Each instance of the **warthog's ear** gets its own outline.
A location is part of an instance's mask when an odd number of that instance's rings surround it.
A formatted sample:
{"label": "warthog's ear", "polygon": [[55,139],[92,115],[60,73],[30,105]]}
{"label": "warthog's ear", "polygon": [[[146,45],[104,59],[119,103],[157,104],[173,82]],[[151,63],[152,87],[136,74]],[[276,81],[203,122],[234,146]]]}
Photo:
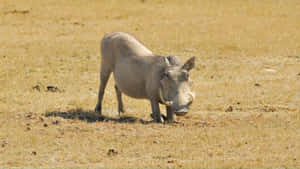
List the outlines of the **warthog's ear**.
{"label": "warthog's ear", "polygon": [[167,57],[163,57],[162,63],[166,65],[167,67],[171,65],[169,59]]}
{"label": "warthog's ear", "polygon": [[167,58],[169,61],[171,65],[180,65],[180,61],[178,57],[176,56],[167,56]]}
{"label": "warthog's ear", "polygon": [[195,56],[193,56],[193,57],[186,61],[186,62],[182,67],[182,69],[184,69],[188,71],[189,71],[194,68],[195,64]]}

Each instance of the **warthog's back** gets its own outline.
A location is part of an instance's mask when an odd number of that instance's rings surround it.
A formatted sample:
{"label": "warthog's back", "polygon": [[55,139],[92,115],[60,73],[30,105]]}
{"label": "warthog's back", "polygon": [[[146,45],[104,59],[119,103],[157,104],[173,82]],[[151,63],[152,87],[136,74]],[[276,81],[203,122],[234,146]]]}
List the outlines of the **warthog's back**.
{"label": "warthog's back", "polygon": [[103,58],[104,57],[113,54],[113,56],[123,56],[121,57],[130,56],[148,56],[153,55],[151,51],[135,38],[131,35],[125,33],[119,32],[115,32],[113,33],[107,34],[103,39],[101,43],[101,49]]}

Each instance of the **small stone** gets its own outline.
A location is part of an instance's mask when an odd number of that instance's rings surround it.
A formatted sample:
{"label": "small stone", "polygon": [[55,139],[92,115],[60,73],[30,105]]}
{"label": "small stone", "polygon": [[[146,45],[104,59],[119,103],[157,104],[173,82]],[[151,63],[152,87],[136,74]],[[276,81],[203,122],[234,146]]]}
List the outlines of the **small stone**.
{"label": "small stone", "polygon": [[45,122],[43,126],[45,127],[48,127],[48,124],[46,123]]}
{"label": "small stone", "polygon": [[40,92],[40,86],[38,85],[36,85],[31,88],[34,90],[36,90]]}
{"label": "small stone", "polygon": [[31,118],[32,116],[32,112],[28,112],[30,113],[26,115],[27,118]]}
{"label": "small stone", "polygon": [[168,160],[168,163],[174,163],[176,161],[174,160]]}
{"label": "small stone", "polygon": [[32,151],[32,155],[37,155],[37,152],[36,151]]}
{"label": "small stone", "polygon": [[233,108],[234,107],[230,106],[224,111],[227,112],[232,112],[233,110]]}
{"label": "small stone", "polygon": [[255,83],[256,88],[257,87],[261,86],[261,84],[257,83]]}
{"label": "small stone", "polygon": [[47,91],[50,92],[64,92],[64,90],[62,90],[55,86],[47,86]]}
{"label": "small stone", "polygon": [[158,144],[160,142],[156,140],[153,141],[154,144]]}
{"label": "small stone", "polygon": [[117,151],[113,149],[109,149],[107,153],[108,156],[113,156],[118,154],[118,152]]}

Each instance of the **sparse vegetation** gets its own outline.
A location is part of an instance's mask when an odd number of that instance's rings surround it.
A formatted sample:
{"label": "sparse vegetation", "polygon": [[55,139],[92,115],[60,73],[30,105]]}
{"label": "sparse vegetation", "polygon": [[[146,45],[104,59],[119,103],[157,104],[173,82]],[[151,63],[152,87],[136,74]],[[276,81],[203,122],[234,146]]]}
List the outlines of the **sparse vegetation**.
{"label": "sparse vegetation", "polygon": [[[223,168],[300,168],[300,32],[300,1],[294,0],[279,1],[267,0],[190,0],[186,1],[174,0],[135,0],[123,1],[119,0],[87,1],[82,0],[70,1],[46,0],[1,0],[0,5],[0,167],[71,168]],[[112,77],[109,82],[104,98],[103,117],[92,112],[96,103],[99,81],[100,58],[99,45],[104,34],[113,31],[124,31],[134,35],[156,53],[168,55],[178,55],[183,61],[192,56],[197,56],[196,69],[191,72],[196,99],[188,115],[177,119],[180,123],[164,125],[151,122],[151,108],[147,101],[124,97],[126,113],[119,118]]]}

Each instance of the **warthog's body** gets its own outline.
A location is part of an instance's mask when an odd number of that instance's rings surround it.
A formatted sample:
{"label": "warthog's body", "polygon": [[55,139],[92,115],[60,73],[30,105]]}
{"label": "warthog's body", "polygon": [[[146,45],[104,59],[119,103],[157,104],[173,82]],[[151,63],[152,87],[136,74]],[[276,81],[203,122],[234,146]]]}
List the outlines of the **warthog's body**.
{"label": "warthog's body", "polygon": [[167,105],[167,121],[173,121],[173,113],[178,114],[187,113],[188,107],[191,103],[193,99],[193,95],[190,90],[188,82],[188,71],[194,67],[194,58],[190,59],[183,67],[177,57],[173,56],[161,56],[155,55],[139,41],[129,34],[118,32],[107,34],[102,40],[101,45],[101,50],[102,58],[100,79],[101,81],[99,90],[98,101],[95,110],[101,113],[102,101],[105,88],[111,72],[114,74],[115,86],[118,100],[119,112],[124,112],[122,98],[122,93],[135,98],[149,99],[152,107],[153,117],[157,122],[161,122],[161,115],[158,103],[163,103]]}

